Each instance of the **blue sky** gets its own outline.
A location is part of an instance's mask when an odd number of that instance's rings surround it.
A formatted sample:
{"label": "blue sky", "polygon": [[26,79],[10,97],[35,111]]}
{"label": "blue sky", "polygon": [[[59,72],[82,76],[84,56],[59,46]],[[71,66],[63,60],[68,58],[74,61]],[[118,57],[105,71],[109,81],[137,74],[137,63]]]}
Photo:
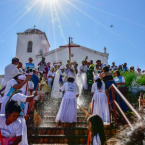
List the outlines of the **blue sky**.
{"label": "blue sky", "polygon": [[[1,61],[0,70],[0,74],[3,74],[5,66],[9,64],[16,53],[17,36],[16,32],[23,32],[27,29],[32,28],[36,24],[36,28],[41,30],[46,33],[48,39],[51,46],[50,51],[60,46],[68,43],[68,37],[70,36],[74,38],[73,42],[98,51],[103,52],[103,48],[106,47],[109,54],[109,64],[115,61],[117,65],[127,62],[129,66],[133,65],[137,68],[137,64],[141,69],[145,69],[144,61],[145,49],[145,0],[78,0],[0,0],[0,63]],[[115,27],[108,27],[112,25]]]}

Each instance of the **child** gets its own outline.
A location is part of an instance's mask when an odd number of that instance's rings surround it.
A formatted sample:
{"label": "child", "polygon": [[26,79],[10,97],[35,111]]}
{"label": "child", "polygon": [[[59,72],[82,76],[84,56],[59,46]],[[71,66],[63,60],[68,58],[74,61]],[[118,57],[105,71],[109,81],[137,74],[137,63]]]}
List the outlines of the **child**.
{"label": "child", "polygon": [[60,89],[60,91],[65,91],[65,93],[62,100],[60,107],[60,108],[56,117],[56,122],[71,123],[76,123],[77,121],[77,102],[76,98],[77,98],[79,94],[78,95],[78,91],[76,85],[72,82],[74,82],[74,78],[70,77],[69,76],[67,80],[68,82],[63,85]]}
{"label": "child", "polygon": [[[5,111],[6,114],[0,114],[0,129],[2,137],[3,143],[4,145],[8,145],[12,144],[15,145],[20,143],[22,139],[22,124],[20,120],[19,121],[18,117],[21,111],[21,107],[20,106],[17,102],[12,100],[13,101],[8,102],[6,106]],[[0,143],[1,145],[1,141]]]}
{"label": "child", "polygon": [[110,122],[110,118],[108,104],[107,97],[105,91],[105,85],[97,75],[94,79],[95,81],[96,82],[92,85],[92,89],[91,91],[93,96],[92,101],[92,110],[93,114],[97,114],[98,115],[102,118],[103,122],[111,123]]}
{"label": "child", "polygon": [[91,115],[88,119],[88,128],[91,132],[92,141],[93,145],[104,145],[104,144],[106,140],[105,134],[104,131],[104,127],[103,122],[100,116],[99,116],[95,114],[96,115]]}

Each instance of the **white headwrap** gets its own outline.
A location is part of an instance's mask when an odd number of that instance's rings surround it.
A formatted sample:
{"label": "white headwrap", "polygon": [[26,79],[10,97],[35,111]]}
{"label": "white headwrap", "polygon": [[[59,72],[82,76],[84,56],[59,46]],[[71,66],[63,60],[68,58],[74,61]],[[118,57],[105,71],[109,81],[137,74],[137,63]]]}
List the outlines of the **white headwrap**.
{"label": "white headwrap", "polygon": [[74,65],[72,65],[70,69],[74,70]]}
{"label": "white headwrap", "polygon": [[58,62],[57,66],[61,66],[60,62],[59,64]]}
{"label": "white headwrap", "polygon": [[62,67],[61,65],[59,69],[62,70],[60,69],[65,69],[65,66],[62,65]]}
{"label": "white headwrap", "polygon": [[52,71],[53,68],[54,70],[54,66],[51,66],[50,70]]}
{"label": "white headwrap", "polygon": [[100,78],[99,76],[95,76],[94,79],[95,81]]}
{"label": "white headwrap", "polygon": [[26,76],[24,75],[20,75],[19,74],[18,79],[22,80],[26,80]]}

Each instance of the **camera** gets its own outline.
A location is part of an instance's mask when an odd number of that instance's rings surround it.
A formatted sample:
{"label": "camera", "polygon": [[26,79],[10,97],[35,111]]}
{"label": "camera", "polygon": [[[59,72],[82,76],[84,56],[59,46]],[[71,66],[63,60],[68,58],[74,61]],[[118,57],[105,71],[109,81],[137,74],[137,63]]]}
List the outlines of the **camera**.
{"label": "camera", "polygon": [[26,72],[26,73],[30,73],[34,71],[32,69],[28,69]]}
{"label": "camera", "polygon": [[28,74],[31,75],[33,74],[33,70],[31,69],[27,69],[26,74],[27,76]]}

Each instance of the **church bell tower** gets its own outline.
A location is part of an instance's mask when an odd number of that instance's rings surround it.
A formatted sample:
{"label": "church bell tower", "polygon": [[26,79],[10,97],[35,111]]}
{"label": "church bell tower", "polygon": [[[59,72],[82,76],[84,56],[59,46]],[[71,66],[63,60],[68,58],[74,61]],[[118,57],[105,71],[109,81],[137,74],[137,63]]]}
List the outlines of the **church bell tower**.
{"label": "church bell tower", "polygon": [[[41,57],[39,56],[45,56],[46,53],[49,52],[49,48],[50,46],[49,42],[45,33],[38,29],[35,29],[35,25],[33,29],[28,29],[22,33],[17,33],[17,42],[16,55],[22,63],[24,66],[26,62],[28,62],[29,57],[32,57],[33,61],[33,62],[36,66],[40,61]],[[38,55],[39,57],[39,58],[37,57]]]}

